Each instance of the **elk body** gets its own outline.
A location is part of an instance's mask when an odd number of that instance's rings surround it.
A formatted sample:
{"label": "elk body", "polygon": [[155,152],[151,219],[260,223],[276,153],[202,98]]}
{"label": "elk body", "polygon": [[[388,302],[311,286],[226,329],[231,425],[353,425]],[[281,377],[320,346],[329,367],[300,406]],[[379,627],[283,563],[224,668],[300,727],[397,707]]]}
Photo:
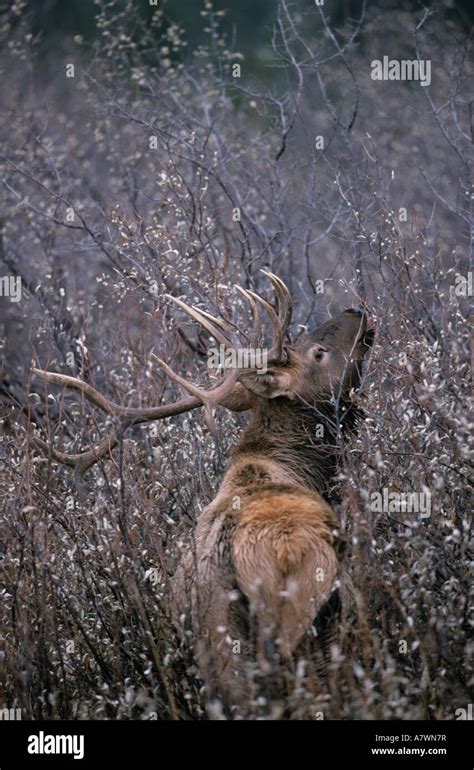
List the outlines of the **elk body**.
{"label": "elk body", "polygon": [[[337,465],[337,445],[340,432],[355,425],[356,411],[350,400],[351,389],[359,386],[362,361],[373,340],[373,331],[367,327],[367,316],[360,308],[345,311],[314,331],[303,333],[294,345],[288,339],[292,300],[282,280],[267,272],[276,292],[276,311],[263,297],[248,290],[239,290],[253,306],[254,326],[250,341],[257,345],[262,335],[259,307],[265,309],[273,325],[273,343],[268,352],[268,368],[264,373],[247,369],[231,369],[216,388],[204,392],[175,373],[166,363],[159,361],[171,378],[183,386],[192,396],[173,405],[141,410],[114,405],[86,384],[71,377],[34,370],[46,380],[78,390],[104,410],[117,416],[120,428],[100,445],[78,455],[69,455],[53,450],[53,457],[74,467],[79,474],[116,445],[119,429],[135,422],[156,419],[203,405],[208,423],[213,429],[212,408],[219,404],[235,411],[251,410],[251,418],[233,452],[217,496],[198,516],[196,528],[180,560],[172,585],[174,620],[179,630],[191,625],[200,669],[210,691],[219,691],[229,703],[241,701],[248,689],[247,664],[253,660],[290,656],[329,598],[334,587],[338,568],[334,542],[335,516],[328,502],[329,487]],[[240,344],[229,324],[177,299],[173,300],[226,348]]]}
{"label": "elk body", "polygon": [[[358,387],[362,361],[372,341],[373,330],[367,330],[367,317],[359,310],[347,310],[310,334],[303,335],[295,346],[284,345],[266,373],[240,372],[239,381],[244,388],[240,403],[234,388],[233,403],[224,403],[230,408],[251,408],[253,417],[231,455],[230,463],[216,498],[199,516],[192,542],[180,565],[174,583],[175,604],[185,616],[190,611],[193,630],[197,634],[200,664],[208,683],[218,682],[222,690],[238,701],[249,690],[245,664],[254,657],[252,650],[264,658],[276,651],[282,656],[290,656],[329,598],[337,577],[337,559],[334,547],[335,514],[326,500],[337,463],[337,442],[340,431],[353,426],[357,412],[348,399],[351,388]],[[281,306],[283,289],[275,284]]]}

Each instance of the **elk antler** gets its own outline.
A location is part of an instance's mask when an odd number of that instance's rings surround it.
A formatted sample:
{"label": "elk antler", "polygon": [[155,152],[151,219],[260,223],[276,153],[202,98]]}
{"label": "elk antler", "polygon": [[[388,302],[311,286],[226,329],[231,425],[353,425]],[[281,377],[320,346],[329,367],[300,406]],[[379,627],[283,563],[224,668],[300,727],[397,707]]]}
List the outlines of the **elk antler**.
{"label": "elk antler", "polygon": [[[289,290],[283,281],[277,276],[271,272],[262,270],[262,272],[269,278],[273,285],[277,304],[277,314],[275,319],[275,313],[269,313],[272,319],[273,325],[274,338],[272,346],[268,354],[268,363],[281,364],[283,360],[286,361],[286,354],[284,349],[284,345],[287,339],[292,317],[292,299]],[[261,301],[260,295],[254,295],[257,300]]]}
{"label": "elk antler", "polygon": [[[84,473],[101,458],[110,454],[125,429],[131,425],[157,420],[176,415],[204,406],[205,419],[211,430],[215,432],[211,409],[220,404],[238,412],[251,407],[251,396],[238,381],[242,368],[230,368],[218,385],[207,391],[201,389],[174,372],[168,364],[155,356],[169,378],[182,386],[193,397],[182,399],[174,403],[157,407],[145,408],[124,407],[108,399],[89,384],[70,376],[33,368],[33,374],[52,384],[77,391],[108,415],[115,418],[115,425],[110,432],[101,442],[80,453],[65,453],[53,447],[42,439],[35,437],[34,442],[43,449],[49,452],[56,461],[74,468],[76,480],[80,482]],[[253,316],[253,329],[247,337],[251,344],[257,345],[261,337],[261,321],[257,302],[264,308],[272,321],[273,339],[267,358],[273,363],[284,363],[286,359],[284,348],[291,319],[291,297],[285,284],[273,273],[262,271],[272,282],[275,292],[277,311],[258,293],[236,287],[250,303]],[[238,350],[241,346],[234,326],[198,308],[190,306],[178,298],[165,295],[201,325],[227,350],[232,347]]]}
{"label": "elk antler", "polygon": [[[249,336],[251,345],[257,346],[261,338],[261,321],[257,303],[263,306],[271,319],[273,330],[273,343],[267,355],[268,362],[274,364],[287,362],[284,346],[288,333],[292,312],[292,300],[288,289],[282,280],[272,273],[262,270],[261,272],[269,278],[274,286],[277,311],[262,297],[253,291],[234,286],[250,304],[253,316],[253,328]],[[157,360],[170,378],[182,386],[186,391],[200,400],[204,406],[205,419],[211,431],[215,434],[215,428],[212,416],[212,409],[231,394],[242,371],[242,368],[234,368],[226,375],[218,386],[208,391],[202,390],[175,373],[167,363],[158,358]],[[176,304],[208,331],[211,335],[227,349],[232,347],[238,350],[241,346],[235,330],[231,325],[194,306],[190,306],[181,300],[169,295],[164,295]]]}
{"label": "elk antler", "polygon": [[117,424],[101,442],[83,452],[70,454],[60,451],[36,436],[33,441],[43,449],[49,452],[56,461],[74,468],[76,478],[80,479],[87,470],[100,459],[111,452],[118,442],[120,434],[130,425],[164,418],[180,414],[202,406],[201,401],[195,398],[182,399],[171,404],[149,408],[142,408],[124,407],[109,400],[90,385],[76,378],[69,376],[33,368],[32,372],[47,382],[80,392],[88,400],[107,414],[116,418]]}

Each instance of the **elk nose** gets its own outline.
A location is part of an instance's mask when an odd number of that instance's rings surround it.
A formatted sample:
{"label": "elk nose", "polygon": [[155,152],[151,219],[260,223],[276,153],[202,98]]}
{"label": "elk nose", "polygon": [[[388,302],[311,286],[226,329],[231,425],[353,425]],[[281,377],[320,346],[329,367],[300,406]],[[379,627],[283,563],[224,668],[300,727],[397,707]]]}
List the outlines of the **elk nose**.
{"label": "elk nose", "polygon": [[363,306],[361,305],[356,306],[356,307],[348,309],[346,312],[358,315],[362,315],[362,314],[364,311]]}

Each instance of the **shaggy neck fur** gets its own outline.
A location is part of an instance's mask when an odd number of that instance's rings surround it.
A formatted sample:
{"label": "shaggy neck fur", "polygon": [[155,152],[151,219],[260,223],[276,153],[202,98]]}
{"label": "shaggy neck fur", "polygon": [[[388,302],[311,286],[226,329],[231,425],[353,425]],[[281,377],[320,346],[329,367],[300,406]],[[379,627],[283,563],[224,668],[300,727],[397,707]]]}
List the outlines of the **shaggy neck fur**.
{"label": "shaggy neck fur", "polygon": [[349,402],[339,402],[338,406],[328,401],[309,406],[284,398],[277,398],[270,401],[261,399],[254,410],[252,419],[242,434],[240,442],[233,451],[234,459],[242,459],[247,454],[264,456],[266,460],[270,458],[286,467],[300,480],[301,484],[318,492],[325,497],[329,497],[329,485],[336,471],[340,450],[338,441],[343,433],[354,428],[360,415],[358,409]]}

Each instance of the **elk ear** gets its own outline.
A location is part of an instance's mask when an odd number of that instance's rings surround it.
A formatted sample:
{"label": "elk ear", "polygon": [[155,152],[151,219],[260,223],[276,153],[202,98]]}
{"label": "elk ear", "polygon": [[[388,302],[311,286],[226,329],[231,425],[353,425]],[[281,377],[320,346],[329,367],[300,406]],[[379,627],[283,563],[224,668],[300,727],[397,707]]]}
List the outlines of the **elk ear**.
{"label": "elk ear", "polygon": [[246,389],[256,396],[267,399],[272,399],[280,397],[294,398],[294,377],[291,369],[282,369],[274,368],[264,373],[248,372],[242,372],[239,379]]}

